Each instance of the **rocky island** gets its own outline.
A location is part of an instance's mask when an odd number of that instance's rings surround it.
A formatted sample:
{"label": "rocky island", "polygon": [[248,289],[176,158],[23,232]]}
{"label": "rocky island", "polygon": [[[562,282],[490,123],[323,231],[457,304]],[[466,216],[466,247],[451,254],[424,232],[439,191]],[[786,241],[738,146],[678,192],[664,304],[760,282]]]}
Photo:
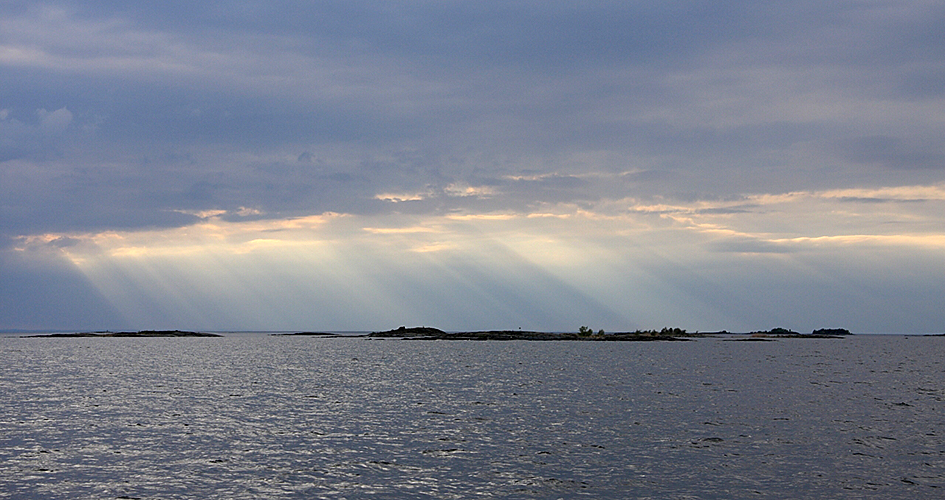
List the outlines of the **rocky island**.
{"label": "rocky island", "polygon": [[100,332],[62,333],[31,335],[22,336],[22,338],[65,338],[88,337],[222,337],[222,335],[210,333],[186,331],[174,330],[161,330],[159,331],[149,330],[133,332],[107,332],[109,331]]}
{"label": "rocky island", "polygon": [[691,333],[679,328],[663,328],[659,330],[638,330],[634,331],[606,333],[602,330],[595,332],[584,325],[575,333],[556,333],[516,330],[499,330],[464,332],[446,332],[436,328],[423,326],[408,328],[402,326],[396,329],[366,334],[370,338],[393,338],[413,340],[500,340],[563,341],[683,341],[695,338],[737,335],[751,335],[747,339],[760,340],[771,340],[783,338],[802,338],[811,339],[840,338],[853,334],[845,329],[823,329],[815,330],[808,334],[803,334],[782,328],[775,328],[771,330],[752,332],[748,334],[734,334],[727,331],[713,332]]}
{"label": "rocky island", "polygon": [[436,328],[428,327],[416,327],[408,328],[403,326],[393,330],[371,333],[365,336],[372,338],[396,338],[414,340],[496,340],[563,341],[672,341],[683,340],[696,335],[686,334],[684,330],[676,329],[664,329],[660,331],[648,331],[622,332],[606,334],[602,331],[595,333],[584,327],[577,333],[556,333],[516,330],[499,330],[464,332],[446,332]]}
{"label": "rocky island", "polygon": [[822,329],[813,330],[810,334],[804,334],[783,328],[775,328],[770,330],[751,332],[752,336],[758,338],[770,337],[779,338],[839,338],[846,336],[852,335],[851,331],[842,328]]}

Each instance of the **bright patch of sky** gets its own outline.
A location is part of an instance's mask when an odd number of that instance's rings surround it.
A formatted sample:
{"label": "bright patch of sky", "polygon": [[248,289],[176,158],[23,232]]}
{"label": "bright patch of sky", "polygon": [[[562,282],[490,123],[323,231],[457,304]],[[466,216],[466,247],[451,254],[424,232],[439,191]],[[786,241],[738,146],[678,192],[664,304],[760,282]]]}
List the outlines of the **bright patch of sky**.
{"label": "bright patch of sky", "polygon": [[369,330],[421,324],[454,330],[498,328],[573,330],[584,324],[611,331],[676,326],[692,330],[844,327],[856,332],[937,332],[945,330],[945,88],[945,6],[937,2],[859,1],[828,2],[287,2],[5,2],[0,14],[0,328],[274,330]]}

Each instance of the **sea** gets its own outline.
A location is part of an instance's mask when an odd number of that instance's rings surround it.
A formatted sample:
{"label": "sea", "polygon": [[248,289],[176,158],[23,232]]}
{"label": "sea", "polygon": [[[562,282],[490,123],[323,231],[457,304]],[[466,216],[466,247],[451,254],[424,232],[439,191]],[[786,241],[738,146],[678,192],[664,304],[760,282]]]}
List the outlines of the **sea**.
{"label": "sea", "polygon": [[0,338],[0,499],[208,499],[306,498],[455,499],[478,498],[712,499],[945,498],[945,336],[856,335],[839,339],[748,340],[735,337],[666,342],[447,341],[228,334],[218,338]]}

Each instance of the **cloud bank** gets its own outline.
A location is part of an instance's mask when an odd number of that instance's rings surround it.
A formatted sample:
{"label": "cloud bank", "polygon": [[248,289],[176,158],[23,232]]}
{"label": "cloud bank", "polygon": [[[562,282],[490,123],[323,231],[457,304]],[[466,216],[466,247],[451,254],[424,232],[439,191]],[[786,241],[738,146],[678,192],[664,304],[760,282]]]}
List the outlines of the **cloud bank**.
{"label": "cloud bank", "polygon": [[0,7],[0,246],[4,305],[0,328],[169,327],[216,329],[366,329],[418,323],[449,329],[505,327],[572,329],[588,322],[608,330],[677,325],[691,330],[844,327],[863,332],[941,331],[942,266],[945,163],[943,51],[945,8],[937,2],[596,2],[588,5],[569,2],[219,2],[212,4],[60,1],[7,3]]}

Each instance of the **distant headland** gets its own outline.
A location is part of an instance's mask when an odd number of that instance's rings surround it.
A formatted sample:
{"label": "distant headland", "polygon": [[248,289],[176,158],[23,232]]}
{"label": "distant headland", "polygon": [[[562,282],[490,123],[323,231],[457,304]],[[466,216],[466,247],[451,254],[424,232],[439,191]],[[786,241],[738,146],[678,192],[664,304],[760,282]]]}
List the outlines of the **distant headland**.
{"label": "distant headland", "polygon": [[20,336],[23,338],[34,338],[38,337],[55,338],[98,337],[222,337],[222,335],[210,333],[186,331],[174,330],[144,330],[135,332],[110,332],[106,331],[100,332],[61,333],[30,335]]}

